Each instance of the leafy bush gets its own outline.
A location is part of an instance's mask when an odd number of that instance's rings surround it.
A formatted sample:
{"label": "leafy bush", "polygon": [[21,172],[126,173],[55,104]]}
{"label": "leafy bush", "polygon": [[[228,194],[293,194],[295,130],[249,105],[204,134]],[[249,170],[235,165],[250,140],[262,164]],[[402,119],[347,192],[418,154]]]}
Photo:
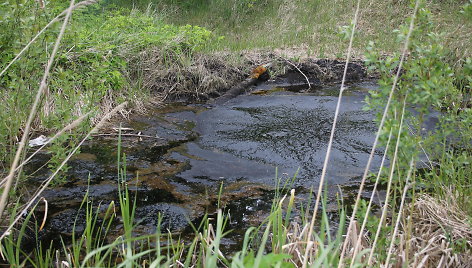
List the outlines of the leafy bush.
{"label": "leafy bush", "polygon": [[[470,116],[467,109],[463,110],[461,105],[465,100],[464,92],[457,87],[456,79],[465,79],[457,75],[447,60],[447,51],[439,42],[440,36],[434,33],[431,21],[431,14],[426,8],[419,8],[416,25],[411,37],[408,49],[408,56],[403,66],[401,74],[391,102],[391,107],[382,135],[383,142],[387,141],[389,133],[393,129],[393,133],[397,133],[404,102],[406,107],[404,117],[406,122],[412,129],[402,128],[400,152],[400,160],[407,166],[412,157],[417,157],[421,150],[420,145],[425,148],[427,153],[434,155],[435,151],[434,145],[441,141],[455,139],[449,135],[457,131],[457,127],[463,126],[462,121],[469,119],[461,118]],[[374,51],[371,44],[366,58],[371,70],[377,70],[381,76],[379,82],[380,90],[371,92],[367,102],[370,108],[381,111],[385,105],[395,79],[391,74],[396,72],[399,65],[400,53],[383,58]],[[426,118],[433,113],[439,114],[440,123],[435,131],[425,132],[424,125]],[[398,30],[398,41],[404,41],[408,32],[408,24]],[[377,118],[379,120],[383,113],[378,113]],[[460,71],[467,72],[467,66]],[[469,80],[471,76],[464,73],[463,76],[467,76]]]}
{"label": "leafy bush", "polygon": [[[447,49],[441,45],[441,35],[434,33],[431,12],[420,5],[404,62],[398,78],[398,82],[393,93],[385,124],[381,130],[380,139],[385,145],[391,132],[393,134],[388,153],[390,161],[397,160],[392,180],[397,187],[393,191],[393,195],[401,196],[400,192],[405,185],[410,162],[418,163],[422,155],[426,166],[422,165],[422,170],[414,169],[408,197],[414,203],[417,192],[425,191],[436,198],[448,201],[452,194],[461,204],[461,208],[469,214],[460,216],[470,219],[471,204],[470,199],[471,193],[470,186],[472,177],[469,166],[472,159],[472,111],[469,100],[472,78],[471,57],[464,59],[459,68],[454,69],[450,63],[448,56],[451,55]],[[372,91],[366,100],[368,108],[378,111],[376,121],[380,122],[400,65],[400,54],[384,57],[374,50],[372,42],[365,59],[372,69],[381,75],[378,91]],[[404,25],[397,31],[398,43],[405,42],[409,29],[409,25]],[[434,129],[426,129],[427,118],[434,118]],[[390,206],[395,209],[399,206],[399,200],[394,198],[390,202]],[[398,143],[398,154],[396,154],[394,143]],[[375,223],[375,217],[368,222]],[[363,217],[362,210],[359,214]]]}

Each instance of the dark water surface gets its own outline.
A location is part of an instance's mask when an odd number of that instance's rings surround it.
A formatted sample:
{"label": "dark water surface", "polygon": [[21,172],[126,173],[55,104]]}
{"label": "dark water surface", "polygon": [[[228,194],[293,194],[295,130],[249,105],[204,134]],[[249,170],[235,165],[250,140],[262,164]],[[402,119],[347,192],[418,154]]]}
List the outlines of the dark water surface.
{"label": "dark water surface", "polygon": [[[286,87],[262,85],[251,94],[241,95],[220,106],[174,104],[159,108],[145,116],[133,116],[130,121],[122,122],[122,127],[130,128],[122,132],[132,135],[123,136],[122,150],[126,153],[128,186],[133,193],[137,192],[137,210],[138,232],[153,232],[156,228],[158,213],[164,213],[163,226],[177,232],[188,229],[188,221],[198,222],[205,212],[215,213],[221,182],[224,188],[220,198],[232,215],[230,227],[239,229],[225,244],[229,247],[237,243],[245,228],[252,224],[258,224],[269,213],[277,178],[288,179],[298,173],[292,186],[300,199],[306,198],[311,188],[318,185],[328,142],[339,90],[339,86],[306,90],[306,85]],[[52,239],[59,234],[66,236],[71,235],[78,209],[87,190],[94,203],[106,204],[117,199],[117,133],[110,129],[108,135],[96,137],[82,148],[82,152],[71,161],[65,184],[46,191],[44,195],[50,206],[47,227],[43,233],[44,237]],[[373,114],[362,110],[367,91],[376,87],[371,83],[361,83],[348,88],[343,99],[327,176],[329,199],[334,205],[337,191],[347,191],[341,195],[348,199],[353,192],[366,164],[376,129]],[[41,168],[30,180],[33,185],[42,181],[51,171]],[[47,161],[49,155],[45,154],[29,166],[30,173]],[[84,218],[80,211],[76,231],[80,231]],[[379,152],[375,157],[372,165],[374,169],[380,165]],[[121,233],[119,219],[113,228],[116,235]],[[147,137],[136,137],[137,132]]]}
{"label": "dark water surface", "polygon": [[[237,97],[223,105],[200,113],[195,117],[196,129],[201,136],[196,142],[188,144],[188,153],[203,159],[190,161],[192,167],[179,175],[190,181],[194,180],[203,183],[207,180],[214,181],[233,181],[239,179],[270,185],[274,185],[275,170],[277,166],[279,174],[292,175],[299,171],[294,185],[308,188],[317,185],[321,172],[329,138],[337,100],[338,87],[321,89],[312,93],[295,93],[288,91],[277,91],[264,95],[246,95]],[[361,175],[369,154],[376,129],[371,112],[362,111],[367,84],[349,88],[343,100],[338,122],[328,170],[328,182],[332,184],[342,184],[355,177]],[[378,167],[380,158],[376,157],[373,164]]]}

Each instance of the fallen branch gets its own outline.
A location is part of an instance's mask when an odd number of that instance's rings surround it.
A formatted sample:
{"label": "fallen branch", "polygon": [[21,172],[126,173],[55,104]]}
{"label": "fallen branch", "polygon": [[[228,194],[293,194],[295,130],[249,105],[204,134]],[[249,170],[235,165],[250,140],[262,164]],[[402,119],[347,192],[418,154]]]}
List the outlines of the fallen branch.
{"label": "fallen branch", "polygon": [[[272,63],[268,63],[257,67],[253,72],[252,74],[251,76],[242,82],[228,90],[225,94],[215,99],[213,103],[219,105],[223,104],[232,98],[239,95],[246,89],[250,86],[255,84],[258,81],[261,74],[266,72],[266,69],[272,66],[274,64]],[[258,70],[263,70],[262,73],[256,72],[254,72],[254,71]]]}

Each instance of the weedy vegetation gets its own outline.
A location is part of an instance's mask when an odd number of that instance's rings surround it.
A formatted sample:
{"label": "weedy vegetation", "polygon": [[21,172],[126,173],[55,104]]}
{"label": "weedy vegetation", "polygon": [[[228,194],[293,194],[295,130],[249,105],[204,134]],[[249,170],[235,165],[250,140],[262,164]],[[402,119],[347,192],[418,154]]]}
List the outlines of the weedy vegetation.
{"label": "weedy vegetation", "polygon": [[[468,267],[472,261],[472,181],[472,109],[471,105],[472,73],[471,43],[472,1],[414,1],[410,6],[404,1],[367,2],[345,1],[327,5],[323,1],[273,0],[131,1],[111,0],[98,3],[92,0],[80,2],[6,0],[0,7],[0,159],[0,170],[7,175],[1,182],[0,219],[0,260],[11,266],[58,267],[136,267],[440,267]],[[72,239],[58,247],[41,243],[38,234],[45,224],[33,216],[38,202],[48,202],[39,198],[42,191],[51,184],[63,184],[68,159],[80,149],[80,145],[107,120],[118,113],[145,110],[147,104],[184,96],[205,100],[212,92],[224,89],[242,77],[250,65],[256,62],[245,55],[234,56],[243,50],[261,48],[274,50],[300,44],[306,56],[346,58],[346,65],[352,57],[363,57],[370,70],[378,76],[379,90],[370,92],[366,107],[377,112],[378,131],[372,154],[378,145],[386,150],[380,171],[373,175],[368,164],[353,207],[340,207],[336,231],[332,229],[324,204],[324,175],[329,162],[329,148],[315,203],[297,203],[294,190],[284,187],[277,188],[269,216],[262,224],[248,229],[240,250],[229,257],[221,252],[221,241],[228,233],[229,212],[220,206],[215,214],[205,216],[200,225],[194,227],[195,235],[192,241],[184,241],[174,234],[162,231],[159,223],[154,234],[136,236],[135,195],[126,185],[126,159],[118,145],[117,174],[119,189],[118,203],[96,204],[85,195],[81,208],[85,215],[86,223],[83,232],[73,232]],[[49,164],[54,172],[33,195],[21,199],[22,167],[26,159],[26,144],[32,132],[57,133],[46,147],[53,155]],[[383,184],[387,189],[383,205],[373,214],[372,199],[361,199],[364,185],[370,178],[375,187]],[[122,233],[112,239],[109,234],[110,226],[118,220],[123,225]],[[436,114],[438,121],[434,129],[426,129],[426,117]],[[32,234],[36,241],[31,250],[25,251],[24,238]],[[337,118],[335,114],[329,147],[333,141]],[[300,221],[294,220],[294,210],[303,211]],[[297,59],[301,55],[285,50],[289,57]],[[337,110],[342,106],[343,80]],[[347,50],[347,57],[340,53]]]}

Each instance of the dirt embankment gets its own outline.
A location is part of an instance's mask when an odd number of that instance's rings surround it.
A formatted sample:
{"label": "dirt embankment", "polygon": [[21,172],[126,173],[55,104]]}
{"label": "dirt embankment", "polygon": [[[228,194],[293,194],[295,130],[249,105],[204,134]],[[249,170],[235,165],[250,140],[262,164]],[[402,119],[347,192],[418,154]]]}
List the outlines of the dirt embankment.
{"label": "dirt embankment", "polygon": [[[139,74],[144,87],[150,90],[154,101],[207,101],[218,98],[229,99],[239,94],[253,84],[270,79],[284,79],[295,84],[308,80],[312,86],[319,86],[341,82],[345,66],[345,61],[333,59],[304,58],[296,61],[285,58],[276,53],[270,52],[244,52],[239,54],[224,52],[194,55],[190,57],[185,57],[174,55],[164,55],[158,51],[149,51],[140,56],[137,68],[143,71]],[[367,73],[362,61],[355,60],[348,64],[346,82],[355,82],[367,78]],[[268,65],[267,72],[255,78],[251,74],[255,68],[261,65]]]}

